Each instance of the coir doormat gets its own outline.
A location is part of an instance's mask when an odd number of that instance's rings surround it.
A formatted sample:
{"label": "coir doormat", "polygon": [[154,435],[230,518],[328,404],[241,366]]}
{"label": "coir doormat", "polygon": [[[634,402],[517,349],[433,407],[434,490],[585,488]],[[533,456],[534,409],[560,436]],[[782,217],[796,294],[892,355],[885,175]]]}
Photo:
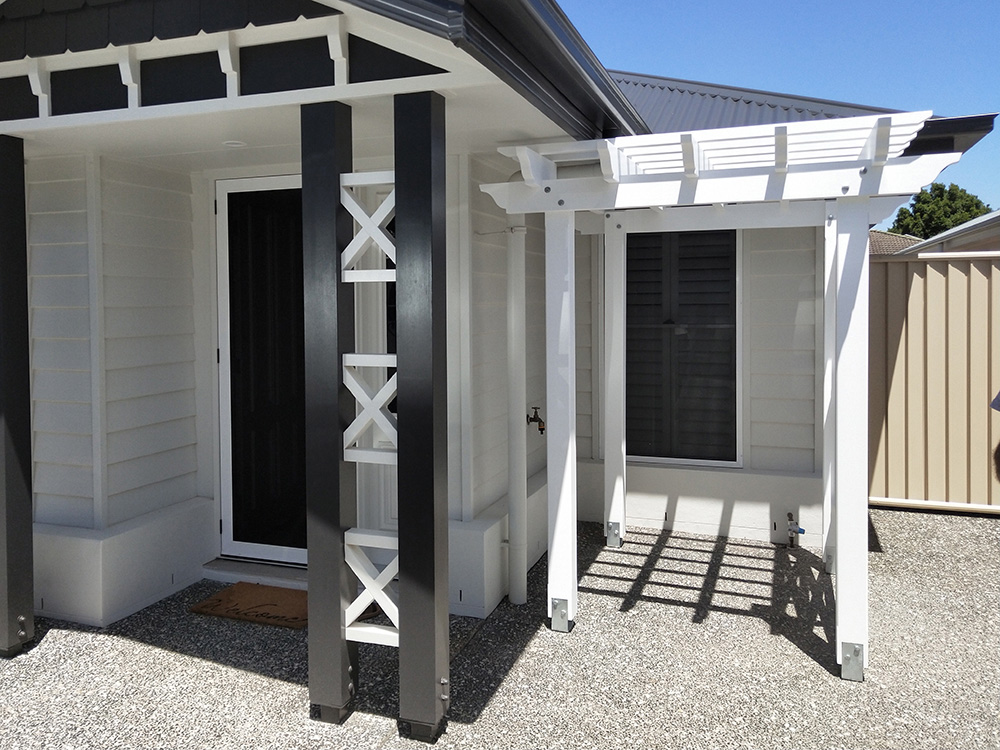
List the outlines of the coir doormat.
{"label": "coir doormat", "polygon": [[303,590],[289,589],[245,582],[237,582],[190,608],[191,612],[230,618],[297,629],[304,628],[307,624],[307,592]]}

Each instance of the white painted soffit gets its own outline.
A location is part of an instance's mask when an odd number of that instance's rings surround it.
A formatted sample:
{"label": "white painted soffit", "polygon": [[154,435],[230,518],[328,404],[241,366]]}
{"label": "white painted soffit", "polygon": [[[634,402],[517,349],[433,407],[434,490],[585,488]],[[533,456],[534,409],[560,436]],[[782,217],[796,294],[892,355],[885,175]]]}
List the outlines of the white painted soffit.
{"label": "white painted soffit", "polygon": [[481,186],[509,214],[575,210],[598,211],[658,207],[911,195],[934,180],[944,168],[960,160],[960,152],[903,157],[903,152],[933,113],[926,111],[663,134],[503,148],[499,152],[520,163],[521,180]]}

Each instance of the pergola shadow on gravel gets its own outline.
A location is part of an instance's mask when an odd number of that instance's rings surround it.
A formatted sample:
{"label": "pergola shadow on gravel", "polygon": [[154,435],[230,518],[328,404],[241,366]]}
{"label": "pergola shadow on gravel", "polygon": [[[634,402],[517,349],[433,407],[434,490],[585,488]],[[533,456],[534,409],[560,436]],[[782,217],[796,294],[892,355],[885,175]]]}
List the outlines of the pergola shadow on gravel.
{"label": "pergola shadow on gravel", "polygon": [[[839,674],[834,648],[835,602],[831,577],[824,572],[822,560],[813,551],[758,542],[634,528],[624,548],[606,548],[601,526],[583,522],[579,526],[580,591],[601,600],[610,600],[620,616],[634,621],[636,627],[648,627],[648,604],[689,611],[691,623],[705,623],[714,613],[755,618],[767,624],[771,634],[783,637],[834,676]],[[189,613],[189,607],[226,585],[206,579],[103,629],[39,618],[36,649],[51,628],[91,632],[133,640],[184,655],[303,686],[308,684],[307,629],[296,630]],[[546,602],[547,560],[543,557],[528,573],[528,603],[517,607],[505,599],[486,620],[455,616],[449,618],[452,685],[449,722],[474,723],[537,635],[547,629]],[[359,672],[354,711],[396,719],[399,702],[398,651],[388,646],[359,644]]]}

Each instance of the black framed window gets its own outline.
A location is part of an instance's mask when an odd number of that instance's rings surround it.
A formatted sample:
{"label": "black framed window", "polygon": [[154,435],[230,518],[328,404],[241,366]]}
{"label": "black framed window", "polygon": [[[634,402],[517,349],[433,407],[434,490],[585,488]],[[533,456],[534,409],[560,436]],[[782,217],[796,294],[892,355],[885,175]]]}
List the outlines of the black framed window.
{"label": "black framed window", "polygon": [[737,266],[735,231],[629,234],[626,247],[626,449],[629,456],[701,460],[735,461],[737,457]]}

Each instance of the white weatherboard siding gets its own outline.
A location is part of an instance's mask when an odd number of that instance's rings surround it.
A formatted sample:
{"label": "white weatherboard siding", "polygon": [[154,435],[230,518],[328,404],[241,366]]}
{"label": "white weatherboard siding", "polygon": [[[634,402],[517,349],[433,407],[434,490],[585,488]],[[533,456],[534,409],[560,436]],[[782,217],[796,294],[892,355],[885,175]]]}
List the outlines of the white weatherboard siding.
{"label": "white weatherboard siding", "polygon": [[[786,539],[786,514],[791,511],[806,530],[802,543],[819,546],[822,542],[822,482],[817,467],[819,452],[817,399],[822,330],[817,258],[818,236],[816,227],[746,230],[742,231],[743,468],[700,467],[630,462],[627,469],[627,523],[635,526],[673,529],[686,532],[780,541]],[[581,518],[592,521],[603,520],[603,464],[580,461]]]}
{"label": "white weatherboard siding", "polygon": [[103,159],[101,189],[103,201],[105,354],[107,414],[107,469],[108,523],[113,524],[195,497],[196,454],[191,182],[188,177]]}
{"label": "white weatherboard siding", "polygon": [[744,382],[746,423],[744,456],[747,469],[813,474],[817,467],[816,439],[817,335],[818,293],[817,284],[817,234],[814,228],[751,230],[743,232],[744,271]]}
{"label": "white weatherboard siding", "polygon": [[[508,219],[491,198],[477,188],[479,184],[508,179],[509,163],[496,159],[473,159],[471,163],[470,222],[473,231],[471,243],[471,344],[473,435],[473,509],[476,517],[507,492],[507,334],[506,330],[507,236]],[[526,242],[526,308],[527,404],[512,406],[528,415],[530,406],[539,406],[541,415],[545,419],[544,380],[544,243],[538,219],[530,219]],[[527,431],[527,470],[530,477],[545,465],[545,438],[533,427]]]}
{"label": "white weatherboard siding", "polygon": [[28,161],[30,285],[35,494],[35,602],[38,613],[103,626],[197,580],[201,565],[213,556],[217,541],[212,500],[195,496],[196,459],[191,188],[188,177],[105,159],[80,156]]}
{"label": "white weatherboard siding", "polygon": [[595,401],[593,378],[593,351],[595,344],[592,310],[595,304],[594,291],[593,257],[596,252],[593,237],[578,235],[576,249],[575,279],[576,305],[576,361],[577,397],[576,401],[577,451],[579,457],[585,459],[594,457],[594,407]]}
{"label": "white weatherboard siding", "polygon": [[27,169],[30,322],[35,516],[36,521],[91,529],[95,523],[92,423],[91,339],[87,195],[87,162],[83,156],[28,160]]}

